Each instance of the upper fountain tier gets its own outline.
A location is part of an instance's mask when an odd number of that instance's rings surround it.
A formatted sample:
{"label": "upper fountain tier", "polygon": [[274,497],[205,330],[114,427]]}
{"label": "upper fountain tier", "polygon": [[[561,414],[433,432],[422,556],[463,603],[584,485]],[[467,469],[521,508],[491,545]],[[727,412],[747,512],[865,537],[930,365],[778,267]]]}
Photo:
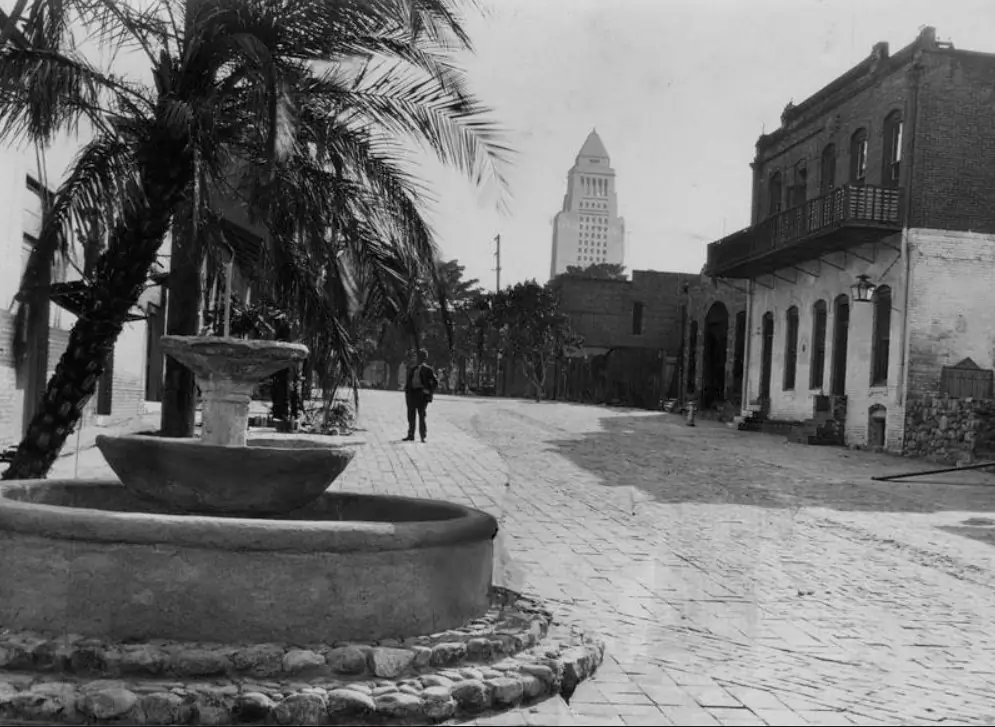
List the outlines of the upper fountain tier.
{"label": "upper fountain tier", "polygon": [[269,376],[307,357],[308,349],[305,345],[273,341],[210,337],[162,336],[163,350],[192,371],[197,378],[203,399],[202,442],[211,445],[244,447],[251,398],[257,383]]}
{"label": "upper fountain tier", "polygon": [[308,348],[301,344],[271,341],[213,337],[192,337],[167,335],[160,338],[164,352],[191,370],[197,378],[205,381],[222,380],[240,384],[254,384],[308,356]]}

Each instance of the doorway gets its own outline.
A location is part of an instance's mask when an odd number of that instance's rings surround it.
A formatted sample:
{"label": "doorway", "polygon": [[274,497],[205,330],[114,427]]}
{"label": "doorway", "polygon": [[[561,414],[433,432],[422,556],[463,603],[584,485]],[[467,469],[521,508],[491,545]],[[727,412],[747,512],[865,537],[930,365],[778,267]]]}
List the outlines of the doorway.
{"label": "doorway", "polygon": [[96,414],[100,416],[106,416],[112,413],[114,373],[114,350],[113,346],[107,354],[104,371],[98,380],[96,400],[97,400]]}
{"label": "doorway", "polygon": [[887,412],[885,407],[879,404],[875,404],[869,408],[867,443],[869,447],[884,447],[886,440],[886,424]]}
{"label": "doorway", "polygon": [[772,312],[768,312],[763,315],[762,322],[761,374],[759,394],[762,401],[768,401],[770,398],[770,391],[772,367],[772,352],[774,336],[774,321]]}
{"label": "doorway", "polygon": [[702,408],[709,408],[715,403],[725,401],[725,377],[729,320],[728,310],[722,302],[715,302],[709,309],[705,318],[703,357]]}
{"label": "doorway", "polygon": [[840,396],[845,395],[846,383],[849,313],[850,309],[848,296],[844,294],[837,297],[834,304],[833,363],[832,361],[831,395]]}

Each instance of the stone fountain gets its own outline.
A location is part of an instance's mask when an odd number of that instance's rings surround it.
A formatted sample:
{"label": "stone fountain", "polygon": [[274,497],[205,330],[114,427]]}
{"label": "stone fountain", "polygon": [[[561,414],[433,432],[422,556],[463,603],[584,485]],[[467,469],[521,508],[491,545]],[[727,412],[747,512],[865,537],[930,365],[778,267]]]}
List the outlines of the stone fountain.
{"label": "stone fountain", "polygon": [[279,446],[280,439],[266,443],[274,446],[247,445],[248,417],[253,390],[259,381],[307,357],[307,346],[281,342],[201,337],[163,336],[163,351],[193,371],[202,394],[202,437],[198,440],[145,436],[97,437],[97,446],[126,488],[144,497],[195,514],[213,514],[227,516],[277,516],[313,502],[347,466],[354,454],[353,450],[324,447],[297,448],[291,453]]}
{"label": "stone fountain", "polygon": [[355,449],[293,438],[247,439],[248,409],[253,387],[260,380],[306,357],[307,347],[288,343],[166,336],[162,342],[167,353],[194,371],[203,395],[203,431],[201,439],[173,439],[151,436],[98,437],[97,446],[121,481],[8,481],[0,490],[0,628],[82,636],[121,642],[155,639],[231,643],[309,643],[400,638],[458,628],[488,610],[496,519],[483,512],[447,502],[327,491],[353,458]]}

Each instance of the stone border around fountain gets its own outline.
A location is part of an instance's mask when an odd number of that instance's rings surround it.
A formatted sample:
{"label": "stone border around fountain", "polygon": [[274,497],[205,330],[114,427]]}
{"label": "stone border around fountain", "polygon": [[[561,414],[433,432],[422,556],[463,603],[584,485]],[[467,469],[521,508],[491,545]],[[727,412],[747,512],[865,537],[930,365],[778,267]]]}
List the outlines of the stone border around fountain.
{"label": "stone border around fountain", "polygon": [[0,677],[0,718],[55,723],[211,724],[244,723],[281,724],[397,724],[467,719],[526,705],[570,691],[600,667],[605,645],[568,624],[558,623],[536,599],[494,588],[489,613],[459,629],[400,641],[386,640],[369,644],[295,645],[268,644],[239,646],[154,642],[139,644],[110,644],[92,639],[46,638],[35,634],[0,632]]}

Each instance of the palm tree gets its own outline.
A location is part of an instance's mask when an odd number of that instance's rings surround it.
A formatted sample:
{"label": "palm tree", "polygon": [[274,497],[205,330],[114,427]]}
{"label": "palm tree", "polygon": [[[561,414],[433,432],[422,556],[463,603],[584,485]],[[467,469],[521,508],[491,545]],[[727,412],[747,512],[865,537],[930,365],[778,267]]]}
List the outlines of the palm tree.
{"label": "palm tree", "polygon": [[[173,218],[183,210],[219,240],[227,236],[218,203],[222,195],[239,199],[267,229],[255,269],[281,301],[291,302],[306,320],[325,323],[335,319],[340,300],[328,292],[348,292],[357,274],[373,276],[385,291],[403,277],[387,261],[400,259],[413,267],[431,265],[437,255],[430,229],[422,216],[424,191],[398,160],[405,156],[404,140],[415,140],[470,175],[475,183],[505,185],[500,169],[509,152],[487,109],[476,100],[453,60],[453,52],[470,47],[455,0],[155,0],[145,9],[135,9],[122,0],[34,0],[24,16],[27,45],[0,48],[0,143],[29,139],[44,142],[82,125],[93,131],[56,193],[41,236],[63,248],[71,246],[74,229],[98,216],[105,231],[103,248],[87,281],[82,311],[37,412],[4,479],[44,477],[94,391],[108,353],[142,291]],[[73,29],[145,60],[150,80],[128,77],[97,65],[78,51]]]}

